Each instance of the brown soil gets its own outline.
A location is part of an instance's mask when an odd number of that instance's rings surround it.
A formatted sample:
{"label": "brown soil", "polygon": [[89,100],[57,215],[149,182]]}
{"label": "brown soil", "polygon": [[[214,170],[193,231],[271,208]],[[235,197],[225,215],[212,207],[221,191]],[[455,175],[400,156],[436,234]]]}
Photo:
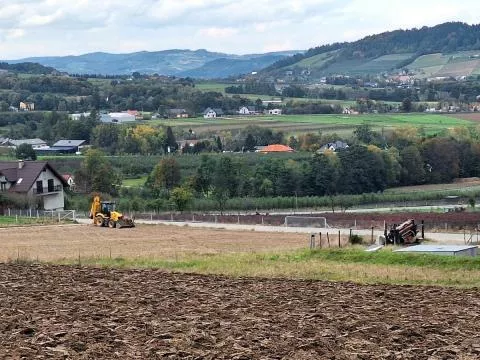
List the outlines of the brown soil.
{"label": "brown soil", "polygon": [[447,116],[454,117],[459,119],[475,121],[480,121],[480,112],[475,112],[475,113],[457,114],[450,114]]}
{"label": "brown soil", "polygon": [[120,229],[98,228],[91,225],[74,225],[70,226],[50,226],[0,229],[0,261],[23,259],[46,261],[65,259],[78,259],[79,255],[83,257],[140,257],[173,258],[179,255],[210,254],[237,252],[256,252],[305,248],[308,246],[308,234],[278,233],[265,233],[249,231],[233,231],[172,226],[152,225],[140,225],[132,229]]}
{"label": "brown soil", "polygon": [[371,286],[313,281],[250,279],[235,279],[213,276],[170,274],[155,270],[119,270],[52,266],[0,264],[0,359],[304,359],[478,359],[480,355],[479,291],[425,287]]}

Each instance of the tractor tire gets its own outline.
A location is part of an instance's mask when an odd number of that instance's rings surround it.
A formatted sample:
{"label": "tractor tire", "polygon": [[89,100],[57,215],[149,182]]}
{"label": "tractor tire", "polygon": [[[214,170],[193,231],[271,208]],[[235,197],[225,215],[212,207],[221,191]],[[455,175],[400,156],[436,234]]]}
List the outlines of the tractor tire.
{"label": "tractor tire", "polygon": [[116,228],[117,223],[115,221],[111,220],[108,222],[108,227],[111,228]]}
{"label": "tractor tire", "polygon": [[94,220],[94,225],[102,227],[104,226],[104,219],[100,216],[96,216]]}

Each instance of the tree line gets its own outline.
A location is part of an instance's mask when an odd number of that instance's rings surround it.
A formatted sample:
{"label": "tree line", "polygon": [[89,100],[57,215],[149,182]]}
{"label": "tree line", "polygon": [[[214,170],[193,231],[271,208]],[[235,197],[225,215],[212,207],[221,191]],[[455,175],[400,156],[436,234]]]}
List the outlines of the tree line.
{"label": "tree line", "polygon": [[94,158],[103,160],[89,160],[93,154],[88,154],[81,169],[92,169],[77,173],[79,187],[89,192],[102,192],[130,199],[142,199],[156,204],[157,208],[165,208],[166,204],[175,204],[178,210],[183,210],[194,201],[208,200],[216,202],[218,210],[223,210],[230,199],[242,198],[246,199],[288,197],[334,197],[345,194],[381,193],[390,187],[450,182],[457,178],[480,176],[480,134],[477,129],[454,129],[444,136],[419,137],[414,130],[409,128],[393,131],[387,138],[363,125],[356,129],[354,142],[348,148],[334,152],[330,150],[318,152],[318,139],[311,141],[312,135],[297,140],[299,148],[310,142],[312,151],[309,155],[301,157],[276,157],[262,154],[253,164],[241,155],[223,154],[212,154],[200,156],[191,170],[185,171],[182,158],[171,154],[163,157],[150,172],[143,188],[136,189],[120,187],[122,174],[114,169],[110,161],[95,149]]}

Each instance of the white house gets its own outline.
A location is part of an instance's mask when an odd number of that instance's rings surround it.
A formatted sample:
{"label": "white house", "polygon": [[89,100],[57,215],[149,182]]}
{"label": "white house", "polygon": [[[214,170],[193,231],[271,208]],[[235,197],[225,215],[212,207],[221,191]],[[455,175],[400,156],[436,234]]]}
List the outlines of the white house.
{"label": "white house", "polygon": [[217,113],[211,108],[208,108],[204,111],[203,116],[205,118],[215,118],[217,117]]}
{"label": "white house", "polygon": [[109,113],[107,114],[101,114],[100,116],[100,120],[104,123],[118,123],[135,122],[137,118],[133,115],[126,113]]}
{"label": "white house", "polygon": [[238,113],[241,115],[256,115],[257,113],[256,108],[253,106],[244,106],[240,108]]}
{"label": "white house", "polygon": [[323,145],[319,150],[319,152],[324,152],[328,150],[335,152],[339,150],[349,149],[349,145],[343,141],[337,140],[337,141]]}
{"label": "white house", "polygon": [[282,115],[282,110],[277,108],[275,109],[269,109],[268,112],[269,115]]}
{"label": "white house", "polygon": [[16,194],[23,195],[41,204],[44,210],[64,210],[64,188],[68,187],[68,184],[62,176],[47,162],[35,161],[19,161],[17,162],[0,162],[0,193],[4,192],[12,194]]}
{"label": "white house", "polygon": [[85,112],[83,113],[77,113],[71,114],[69,115],[70,119],[77,121],[81,119],[82,117],[86,118],[90,116],[90,112]]}
{"label": "white house", "polygon": [[213,109],[209,107],[204,111],[203,116],[205,118],[213,118],[220,117],[224,115],[224,113],[222,109],[218,108]]}

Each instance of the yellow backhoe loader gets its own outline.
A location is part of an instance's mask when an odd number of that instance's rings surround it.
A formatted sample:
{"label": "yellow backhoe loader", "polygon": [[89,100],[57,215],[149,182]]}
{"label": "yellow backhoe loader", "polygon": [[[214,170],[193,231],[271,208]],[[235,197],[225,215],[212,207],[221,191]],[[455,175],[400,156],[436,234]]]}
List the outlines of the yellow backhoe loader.
{"label": "yellow backhoe loader", "polygon": [[111,228],[132,228],[136,226],[133,219],[128,218],[121,213],[116,211],[115,206],[115,202],[109,201],[101,201],[100,196],[95,196],[91,205],[90,215],[90,219],[94,219],[93,220],[94,225],[103,227],[107,226]]}

